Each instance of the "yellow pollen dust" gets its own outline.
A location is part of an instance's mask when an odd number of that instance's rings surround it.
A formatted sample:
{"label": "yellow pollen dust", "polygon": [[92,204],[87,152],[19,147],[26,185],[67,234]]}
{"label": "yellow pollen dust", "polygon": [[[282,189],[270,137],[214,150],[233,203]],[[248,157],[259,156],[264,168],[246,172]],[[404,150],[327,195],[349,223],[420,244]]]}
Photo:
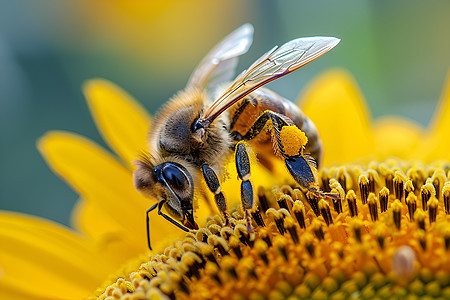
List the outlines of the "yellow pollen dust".
{"label": "yellow pollen dust", "polygon": [[289,156],[294,156],[299,155],[302,148],[308,143],[308,139],[304,132],[297,127],[293,125],[291,126],[284,126],[281,131],[280,136],[281,142],[283,146],[284,153]]}
{"label": "yellow pollen dust", "polygon": [[[339,191],[340,199],[324,199],[306,194],[296,186],[275,186],[270,189],[258,188],[255,210],[250,211],[253,232],[247,232],[246,215],[241,206],[230,211],[229,225],[222,216],[208,216],[205,226],[197,230],[191,230],[182,241],[177,241],[160,254],[143,256],[119,272],[109,286],[101,288],[96,292],[95,299],[337,299],[416,299],[417,295],[431,298],[450,299],[450,181],[449,164],[421,165],[400,161],[392,161],[382,164],[373,162],[365,166],[354,165],[320,170],[319,189]],[[433,174],[440,174],[438,185],[431,185]]]}

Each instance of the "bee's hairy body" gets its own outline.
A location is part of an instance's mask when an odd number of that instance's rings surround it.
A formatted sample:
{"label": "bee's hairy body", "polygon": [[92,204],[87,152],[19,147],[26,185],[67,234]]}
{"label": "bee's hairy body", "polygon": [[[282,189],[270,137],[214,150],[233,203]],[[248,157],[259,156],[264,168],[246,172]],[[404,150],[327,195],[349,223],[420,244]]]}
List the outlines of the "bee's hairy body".
{"label": "bee's hairy body", "polygon": [[192,125],[205,109],[209,102],[206,94],[196,91],[191,92],[181,92],[164,106],[155,118],[151,129],[149,139],[150,148],[157,150],[155,165],[162,162],[161,160],[169,161],[173,158],[198,169],[204,164],[207,164],[219,171],[223,164],[223,160],[230,154],[230,148],[234,145],[228,130],[229,123],[226,114],[222,115],[214,124],[207,128],[204,140],[199,141],[193,136]]}
{"label": "bee's hairy body", "polygon": [[[228,223],[228,211],[225,197],[221,190],[219,178],[230,155],[235,152],[236,171],[241,181],[241,200],[247,221],[247,229],[252,231],[249,211],[254,210],[253,189],[250,179],[250,162],[246,143],[241,143],[244,139],[253,148],[260,161],[266,168],[271,169],[271,157],[275,155],[284,160],[288,171],[301,187],[321,197],[337,198],[337,194],[320,192],[317,180],[317,169],[322,157],[322,144],[317,129],[298,107],[291,102],[269,90],[261,87],[267,83],[290,73],[310,62],[339,44],[339,39],[332,37],[315,37],[295,39],[279,47],[275,47],[255,61],[250,67],[228,84],[223,83],[232,80],[238,57],[247,51],[252,42],[253,28],[250,24],[244,24],[226,37],[208,53],[193,72],[184,91],[180,92],[161,109],[153,121],[149,133],[149,152],[144,153],[136,163],[137,168],[133,176],[135,188],[148,197],[158,200],[147,212],[147,230],[148,244],[150,248],[149,225],[149,213],[157,208],[158,214],[185,231],[198,228],[194,216],[194,196],[199,188],[203,186],[199,181],[204,180],[209,191],[213,193],[217,207]],[[306,134],[308,142],[299,146],[294,152],[285,150],[279,133],[286,127],[294,125]],[[169,215],[164,214],[163,207],[168,211]]]}
{"label": "bee's hairy body", "polygon": [[[226,159],[233,153],[232,149],[236,143],[229,132],[236,131],[243,135],[245,135],[261,114],[266,110],[270,110],[285,116],[288,121],[302,130],[308,138],[308,143],[305,150],[320,164],[322,153],[322,143],[315,125],[305,115],[299,108],[290,101],[267,89],[261,88],[251,93],[228,109],[227,113],[223,113],[216,122],[207,128],[204,141],[198,141],[193,137],[192,124],[208,107],[209,101],[206,94],[197,91],[191,92],[181,92],[164,106],[156,116],[153,122],[149,137],[150,149],[157,149],[157,154],[153,153],[153,165],[157,165],[166,161],[177,161],[186,167],[194,167],[198,169],[204,164],[211,166],[216,172],[221,173]],[[262,158],[261,162],[270,169],[270,156],[274,156],[273,142],[270,134],[260,134],[248,142],[255,147],[258,156]]]}

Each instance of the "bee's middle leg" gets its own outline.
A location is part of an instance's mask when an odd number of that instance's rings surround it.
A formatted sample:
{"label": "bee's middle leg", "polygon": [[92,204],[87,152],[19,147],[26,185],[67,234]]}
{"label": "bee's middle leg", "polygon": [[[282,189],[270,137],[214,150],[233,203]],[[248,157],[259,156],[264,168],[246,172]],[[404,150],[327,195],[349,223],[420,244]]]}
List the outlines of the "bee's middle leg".
{"label": "bee's middle leg", "polygon": [[243,142],[239,142],[236,146],[235,155],[235,159],[236,167],[238,175],[241,180],[241,199],[247,223],[247,230],[249,233],[254,231],[251,225],[251,220],[249,210],[254,210],[253,192],[253,188],[251,183],[249,179],[251,175],[250,172],[250,162],[246,147]]}
{"label": "bee's middle leg", "polygon": [[225,219],[225,225],[229,226],[229,214],[226,201],[224,196],[221,191],[221,187],[218,178],[216,174],[212,168],[205,164],[201,168],[203,176],[207,185],[209,189],[214,195],[215,202],[217,207]]}

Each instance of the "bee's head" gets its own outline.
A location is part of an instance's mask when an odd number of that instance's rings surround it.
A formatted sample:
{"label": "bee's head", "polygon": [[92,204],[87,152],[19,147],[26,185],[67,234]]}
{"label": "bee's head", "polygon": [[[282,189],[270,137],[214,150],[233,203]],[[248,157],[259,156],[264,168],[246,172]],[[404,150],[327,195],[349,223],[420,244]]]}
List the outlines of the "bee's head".
{"label": "bee's head", "polygon": [[137,168],[133,174],[134,180],[134,184],[137,190],[147,196],[152,197],[165,202],[165,206],[170,215],[175,219],[179,221],[186,227],[190,229],[199,229],[194,220],[193,213],[194,182],[191,173],[183,166],[176,162],[165,162],[155,166],[147,161],[137,161]]}

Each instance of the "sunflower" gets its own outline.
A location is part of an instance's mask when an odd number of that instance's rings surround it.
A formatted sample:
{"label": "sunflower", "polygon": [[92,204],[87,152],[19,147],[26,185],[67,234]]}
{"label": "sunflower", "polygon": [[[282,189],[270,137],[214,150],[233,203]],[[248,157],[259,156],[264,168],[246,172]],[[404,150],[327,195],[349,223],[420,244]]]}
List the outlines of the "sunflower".
{"label": "sunflower", "polygon": [[[158,215],[151,219],[152,237],[153,253],[147,251],[144,212],[156,201],[143,198],[132,186],[133,159],[146,148],[146,136],[152,118],[125,92],[110,82],[99,79],[89,81],[84,88],[90,109],[102,136],[113,151],[115,156],[79,135],[65,132],[49,132],[39,140],[38,147],[51,168],[79,193],[80,199],[73,213],[73,230],[39,218],[8,212],[1,212],[0,223],[1,258],[0,299],[42,299],[81,298],[94,295],[100,298],[228,298],[328,298],[405,296],[409,294],[450,297],[449,255],[450,237],[448,216],[450,192],[449,178],[450,142],[447,138],[450,119],[449,79],[432,123],[427,130],[407,120],[391,117],[372,122],[356,82],[344,71],[330,71],[316,79],[305,91],[299,103],[303,110],[316,124],[324,142],[324,167],[320,171],[321,189],[340,193],[340,201],[330,201],[316,198],[295,188],[287,176],[277,176],[254,164],[251,179],[258,188],[258,209],[252,212],[255,233],[248,233],[242,222],[243,211],[238,206],[232,213],[232,227],[223,227],[223,221],[214,208],[200,202],[196,211],[201,228],[186,235]],[[239,203],[239,196],[235,190],[235,171],[231,162],[227,162],[228,179],[223,188],[231,203]],[[25,281],[23,274],[33,279]]]}

